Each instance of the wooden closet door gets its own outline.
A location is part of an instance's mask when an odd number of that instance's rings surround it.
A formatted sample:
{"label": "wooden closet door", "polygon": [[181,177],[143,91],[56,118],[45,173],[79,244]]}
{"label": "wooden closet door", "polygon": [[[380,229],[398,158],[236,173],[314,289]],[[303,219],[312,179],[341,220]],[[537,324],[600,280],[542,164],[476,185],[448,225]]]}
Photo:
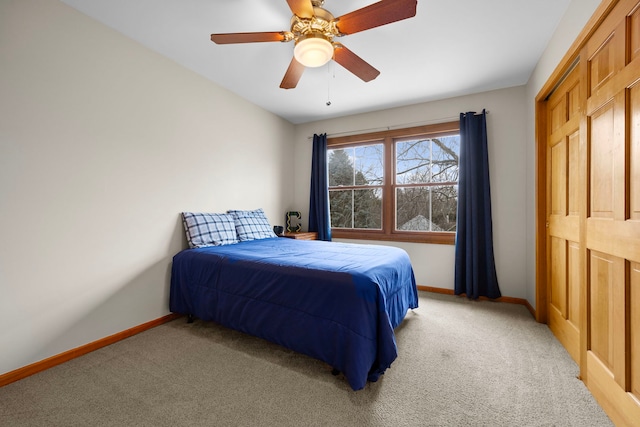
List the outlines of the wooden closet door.
{"label": "wooden closet door", "polygon": [[547,280],[548,326],[578,364],[580,356],[580,285],[581,281],[580,228],[581,195],[584,190],[581,180],[581,161],[584,150],[581,146],[580,133],[581,114],[580,81],[580,67],[575,67],[554,91],[548,101],[547,168],[549,174],[547,196],[547,246],[548,261]]}
{"label": "wooden closet door", "polygon": [[580,54],[581,75],[586,96],[585,115],[587,165],[586,182],[586,215],[582,241],[585,247],[585,267],[586,303],[583,378],[589,388],[611,418],[619,425],[640,425],[640,3],[636,0],[621,0],[586,43]]}

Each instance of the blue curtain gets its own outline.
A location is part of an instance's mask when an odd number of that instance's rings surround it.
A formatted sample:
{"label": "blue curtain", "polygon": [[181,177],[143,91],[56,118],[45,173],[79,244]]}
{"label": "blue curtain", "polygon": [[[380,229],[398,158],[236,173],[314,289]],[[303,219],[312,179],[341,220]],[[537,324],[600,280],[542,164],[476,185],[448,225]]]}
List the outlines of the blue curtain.
{"label": "blue curtain", "polygon": [[469,299],[476,299],[482,296],[494,299],[501,297],[496,274],[493,246],[491,204],[486,125],[486,113],[484,109],[481,115],[471,112],[460,114],[460,135],[459,184],[456,243],[455,250],[455,295],[465,294]]}
{"label": "blue curtain", "polygon": [[327,150],[327,139],[326,134],[318,135],[314,134],[313,141],[311,180],[309,218],[309,231],[314,231],[318,233],[318,240],[331,241],[331,232],[328,187]]}

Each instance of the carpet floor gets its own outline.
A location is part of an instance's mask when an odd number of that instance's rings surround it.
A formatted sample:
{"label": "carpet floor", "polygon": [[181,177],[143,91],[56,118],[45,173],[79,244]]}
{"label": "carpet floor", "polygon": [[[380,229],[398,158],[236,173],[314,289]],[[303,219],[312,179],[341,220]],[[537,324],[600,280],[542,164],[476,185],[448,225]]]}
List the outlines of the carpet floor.
{"label": "carpet floor", "polygon": [[453,296],[420,292],[420,308],[409,312],[396,331],[399,356],[377,383],[370,383],[362,390],[353,392],[343,377],[331,375],[331,366],[260,339],[207,322],[186,323],[185,319],[175,320],[4,387],[0,388],[0,426],[412,426],[613,426],[609,419],[577,376],[578,367],[546,326],[536,322],[523,305],[470,300]]}

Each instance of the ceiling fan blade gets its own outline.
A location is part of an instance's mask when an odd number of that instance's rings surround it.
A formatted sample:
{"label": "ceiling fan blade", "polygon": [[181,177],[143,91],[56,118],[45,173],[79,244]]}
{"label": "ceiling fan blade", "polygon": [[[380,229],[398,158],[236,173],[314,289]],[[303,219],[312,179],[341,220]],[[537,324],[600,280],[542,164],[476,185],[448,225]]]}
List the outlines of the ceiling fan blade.
{"label": "ceiling fan blade", "polygon": [[381,1],[351,12],[336,19],[338,29],[341,34],[346,35],[355,33],[391,23],[416,16],[417,0],[381,0]]}
{"label": "ceiling fan blade", "polygon": [[280,85],[280,88],[286,89],[290,89],[295,88],[303,73],[306,68],[293,57],[290,64]]}
{"label": "ceiling fan blade", "polygon": [[286,0],[292,12],[296,15],[301,18],[305,18],[309,19],[314,16],[314,11],[313,6],[310,0]]}
{"label": "ceiling fan blade", "polygon": [[361,58],[341,44],[335,44],[334,53],[334,60],[349,71],[361,79],[366,82],[373,80],[380,74],[380,72]]}
{"label": "ceiling fan blade", "polygon": [[211,40],[217,44],[249,43],[256,42],[265,42],[286,41],[286,33],[282,31],[280,32],[259,32],[239,33],[211,34]]}

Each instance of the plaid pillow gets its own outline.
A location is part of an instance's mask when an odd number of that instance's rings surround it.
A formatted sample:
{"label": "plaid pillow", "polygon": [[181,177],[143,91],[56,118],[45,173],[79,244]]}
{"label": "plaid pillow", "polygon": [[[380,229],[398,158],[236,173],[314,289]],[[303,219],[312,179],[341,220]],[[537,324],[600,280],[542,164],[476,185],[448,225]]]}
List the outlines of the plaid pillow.
{"label": "plaid pillow", "polygon": [[195,248],[211,246],[218,246],[238,243],[234,220],[232,216],[227,214],[182,212],[182,216],[187,240],[189,244],[190,248]]}
{"label": "plaid pillow", "polygon": [[233,216],[239,241],[243,241],[277,237],[272,228],[262,208],[250,211],[236,210],[228,210],[227,213]]}

